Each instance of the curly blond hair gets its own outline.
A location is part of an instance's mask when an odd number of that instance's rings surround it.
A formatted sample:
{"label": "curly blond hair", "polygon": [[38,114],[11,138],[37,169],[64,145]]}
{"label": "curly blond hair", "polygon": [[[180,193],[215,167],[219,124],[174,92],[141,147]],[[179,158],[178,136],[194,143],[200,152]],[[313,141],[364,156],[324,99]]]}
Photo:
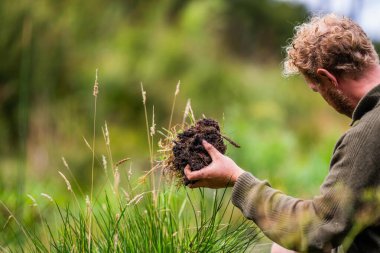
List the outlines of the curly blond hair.
{"label": "curly blond hair", "polygon": [[300,25],[295,28],[295,35],[286,49],[287,56],[284,62],[284,72],[285,76],[301,73],[313,80],[318,80],[316,74],[317,68],[323,68],[335,75],[340,76],[349,76],[357,77],[368,67],[374,65],[379,64],[379,58],[372,43],[360,26],[347,17],[340,17],[334,14],[329,14],[324,16],[315,16],[311,18],[309,22]]}

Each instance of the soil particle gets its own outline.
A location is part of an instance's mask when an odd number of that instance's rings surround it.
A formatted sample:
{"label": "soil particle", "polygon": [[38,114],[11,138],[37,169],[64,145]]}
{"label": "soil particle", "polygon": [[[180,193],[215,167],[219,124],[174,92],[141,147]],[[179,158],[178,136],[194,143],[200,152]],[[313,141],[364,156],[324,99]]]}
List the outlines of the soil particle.
{"label": "soil particle", "polygon": [[218,122],[212,119],[205,118],[197,121],[194,125],[185,130],[181,133],[177,135],[177,138],[174,142],[173,152],[174,156],[174,166],[176,170],[180,171],[184,178],[184,184],[186,185],[192,182],[187,179],[184,174],[184,169],[187,164],[189,164],[192,171],[199,170],[210,164],[212,160],[208,153],[202,145],[202,140],[205,140],[211,144],[224,155],[227,148],[223,141],[223,137],[220,132],[220,128]]}

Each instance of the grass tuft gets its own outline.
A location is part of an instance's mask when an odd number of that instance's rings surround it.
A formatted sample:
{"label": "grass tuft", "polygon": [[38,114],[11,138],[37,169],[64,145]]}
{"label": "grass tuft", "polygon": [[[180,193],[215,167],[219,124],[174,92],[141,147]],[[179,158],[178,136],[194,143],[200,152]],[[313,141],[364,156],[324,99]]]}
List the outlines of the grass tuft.
{"label": "grass tuft", "polygon": [[[46,212],[32,195],[27,196],[32,202],[31,211],[36,211],[40,221],[29,226],[17,219],[4,203],[0,201],[8,217],[0,232],[0,250],[6,252],[146,252],[170,253],[179,252],[244,252],[256,243],[260,235],[255,226],[240,215],[235,213],[228,196],[228,189],[214,190],[189,190],[188,188],[175,186],[174,182],[159,184],[157,189],[154,184],[155,176],[154,171],[160,168],[167,172],[172,160],[172,141],[186,123],[170,127],[161,131],[156,130],[154,108],[150,132],[148,120],[146,121],[151,167],[142,178],[132,172],[131,158],[125,158],[115,163],[113,161],[110,143],[110,132],[106,122],[102,129],[107,153],[98,157],[95,151],[96,100],[98,95],[98,77],[97,72],[94,88],[94,129],[92,146],[83,138],[92,155],[91,178],[91,187],[89,195],[83,193],[66,160],[62,156],[62,160],[81,193],[80,198],[78,198],[68,179],[62,172],[58,172],[65,182],[67,190],[75,197],[63,205],[57,202],[53,194],[41,193],[40,197],[45,198],[49,205],[55,204],[53,211]],[[94,196],[94,165],[95,157],[103,167],[105,182]],[[159,141],[159,152],[154,155],[153,138],[156,131],[161,133],[165,138]],[[186,116],[195,121],[189,101],[185,111]],[[148,119],[146,111],[146,93],[141,85],[146,120]],[[148,185],[144,179],[151,174],[151,181]],[[120,166],[125,166],[129,161],[129,169],[122,170]],[[174,98],[178,95],[179,87],[178,83]],[[159,161],[153,160],[156,155]]]}

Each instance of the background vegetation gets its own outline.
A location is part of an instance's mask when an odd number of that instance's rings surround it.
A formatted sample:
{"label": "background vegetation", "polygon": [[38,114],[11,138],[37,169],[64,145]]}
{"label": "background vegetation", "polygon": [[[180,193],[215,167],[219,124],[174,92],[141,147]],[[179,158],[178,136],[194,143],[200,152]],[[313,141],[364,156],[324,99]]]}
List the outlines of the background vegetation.
{"label": "background vegetation", "polygon": [[[59,204],[69,199],[65,183],[59,177],[58,170],[64,170],[61,157],[69,161],[73,175],[85,192],[89,191],[91,183],[91,153],[82,138],[92,139],[93,105],[92,86],[95,76],[95,68],[99,69],[99,89],[96,144],[102,148],[96,149],[96,158],[107,153],[100,127],[107,121],[110,130],[114,160],[130,157],[135,171],[149,170],[149,154],[140,86],[141,81],[147,93],[147,103],[149,116],[154,105],[157,128],[167,127],[171,110],[173,95],[177,82],[181,80],[180,92],[176,103],[173,122],[181,122],[186,102],[190,97],[196,117],[206,115],[222,122],[224,133],[241,145],[241,150],[230,147],[228,154],[242,167],[259,177],[268,179],[274,187],[300,197],[309,197],[316,193],[328,169],[329,160],[335,141],[348,128],[349,120],[337,114],[325,104],[319,96],[310,91],[299,77],[284,79],[281,75],[282,48],[292,35],[293,27],[307,18],[307,12],[302,7],[274,1],[227,0],[213,1],[190,0],[122,1],[101,1],[4,0],[0,2],[0,123],[0,199],[20,218],[31,224],[40,219],[32,213],[27,193],[37,197],[42,192],[49,192]],[[104,173],[100,162],[95,164],[95,188],[101,190]],[[9,217],[8,212],[0,205],[0,229]]]}

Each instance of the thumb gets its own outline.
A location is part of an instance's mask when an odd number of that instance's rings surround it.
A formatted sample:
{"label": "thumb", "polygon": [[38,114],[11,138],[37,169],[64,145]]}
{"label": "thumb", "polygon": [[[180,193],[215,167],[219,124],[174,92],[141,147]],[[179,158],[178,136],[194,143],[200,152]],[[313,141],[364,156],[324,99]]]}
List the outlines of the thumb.
{"label": "thumb", "polygon": [[202,143],[204,147],[208,153],[211,157],[213,161],[220,155],[220,153],[213,145],[209,143],[205,140],[203,140]]}

